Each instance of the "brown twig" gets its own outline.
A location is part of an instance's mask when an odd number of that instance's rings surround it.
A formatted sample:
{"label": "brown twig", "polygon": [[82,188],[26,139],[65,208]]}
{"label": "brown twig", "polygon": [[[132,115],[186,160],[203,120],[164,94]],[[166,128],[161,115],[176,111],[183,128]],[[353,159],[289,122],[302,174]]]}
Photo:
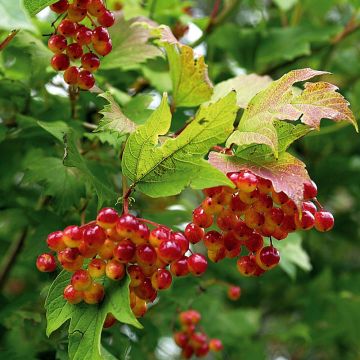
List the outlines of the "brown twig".
{"label": "brown twig", "polygon": [[12,243],[7,252],[2,262],[0,270],[0,289],[4,289],[3,288],[10,273],[11,269],[20,253],[28,233],[28,227],[25,227],[16,241]]}
{"label": "brown twig", "polygon": [[20,30],[18,29],[14,30],[13,29],[9,35],[0,43],[0,51],[1,51],[10,43]]}

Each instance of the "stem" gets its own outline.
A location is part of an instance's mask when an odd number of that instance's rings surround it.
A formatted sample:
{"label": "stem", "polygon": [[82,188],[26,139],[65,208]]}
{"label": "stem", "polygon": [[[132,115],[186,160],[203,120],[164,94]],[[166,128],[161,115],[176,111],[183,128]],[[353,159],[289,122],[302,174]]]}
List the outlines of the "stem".
{"label": "stem", "polygon": [[321,210],[323,210],[323,206],[321,204],[318,200],[319,199],[315,198],[313,199],[312,199],[319,208]]}
{"label": "stem", "polygon": [[16,260],[21,251],[26,238],[28,233],[28,229],[29,228],[25,227],[17,240],[13,243],[11,245],[9,249],[2,262],[0,270],[0,289],[3,289],[4,286],[12,268],[16,262]]}
{"label": "stem", "polygon": [[20,30],[18,29],[14,30],[12,30],[10,34],[0,43],[0,51],[1,51],[10,43]]}
{"label": "stem", "polygon": [[157,1],[158,0],[152,0],[152,1],[149,13],[149,18],[152,19],[153,19],[155,12]]}
{"label": "stem", "polygon": [[79,97],[79,90],[77,86],[75,86],[71,85],[70,87],[69,85],[69,97],[70,103],[71,117],[72,119],[76,119],[77,117],[77,108],[76,110],[77,101]]}
{"label": "stem", "polygon": [[164,226],[160,224],[147,219],[139,218],[137,218],[138,221],[149,224],[155,227],[159,227]]}
{"label": "stem", "polygon": [[84,127],[88,129],[93,130],[97,129],[97,126],[94,124],[88,122],[84,122],[82,123],[83,127]]}
{"label": "stem", "polygon": [[128,214],[129,210],[129,197],[131,193],[132,189],[131,187],[129,188],[127,188],[127,181],[125,176],[123,175],[122,174],[122,179],[123,197],[123,214]]}
{"label": "stem", "polygon": [[91,16],[87,14],[86,16],[90,21],[92,25],[92,26],[96,27],[97,25]]}

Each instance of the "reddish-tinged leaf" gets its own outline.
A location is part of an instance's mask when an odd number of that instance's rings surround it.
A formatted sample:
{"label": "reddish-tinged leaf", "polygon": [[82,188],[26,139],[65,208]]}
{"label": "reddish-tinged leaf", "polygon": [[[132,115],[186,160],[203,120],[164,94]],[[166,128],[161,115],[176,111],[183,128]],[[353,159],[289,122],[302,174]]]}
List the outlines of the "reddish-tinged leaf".
{"label": "reddish-tinged leaf", "polygon": [[255,174],[264,178],[271,180],[274,188],[278,192],[282,191],[284,192],[299,205],[303,198],[303,184],[311,179],[310,178],[303,162],[286,152],[281,153],[278,159],[272,159],[262,162],[263,161],[256,162],[234,156],[230,156],[214,152],[210,152],[209,157],[209,162],[215,167],[225,173],[243,170],[250,170]]}

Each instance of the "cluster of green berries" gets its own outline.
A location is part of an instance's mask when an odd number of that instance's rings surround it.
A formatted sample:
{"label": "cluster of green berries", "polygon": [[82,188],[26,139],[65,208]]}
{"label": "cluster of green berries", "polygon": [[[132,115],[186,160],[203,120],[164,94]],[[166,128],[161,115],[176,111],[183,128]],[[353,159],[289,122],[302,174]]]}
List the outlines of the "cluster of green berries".
{"label": "cluster of green berries", "polygon": [[[186,226],[185,235],[193,244],[202,240],[207,249],[208,258],[215,263],[225,258],[237,258],[237,267],[239,272],[246,276],[258,276],[277,265],[280,260],[280,253],[272,244],[272,239],[283,240],[292,232],[299,230],[309,230],[313,227],[319,231],[330,231],[334,224],[334,219],[331,213],[324,210],[316,199],[317,193],[317,188],[314,182],[310,181],[304,184],[303,201],[300,208],[283,192],[276,192],[270,180],[257,176],[249,171],[227,173],[228,178],[235,184],[235,189],[230,187],[222,186],[205,189],[206,198],[199,207],[194,210],[192,222]],[[270,246],[265,246],[264,237],[270,237]],[[246,254],[241,253],[246,249]],[[319,206],[319,210],[315,204]]]}
{"label": "cluster of green berries", "polygon": [[189,251],[189,241],[182,232],[174,231],[165,226],[156,224],[151,231],[146,224],[147,220],[138,218],[130,214],[119,215],[113,208],[105,208],[100,210],[95,221],[82,226],[70,225],[62,231],[55,231],[47,236],[47,246],[56,253],[57,261],[54,255],[50,253],[46,253],[39,256],[36,263],[38,269],[43,272],[56,271],[58,261],[62,268],[72,273],[71,282],[64,290],[64,297],[70,304],[76,304],[83,301],[89,304],[97,304],[103,300],[105,293],[104,283],[105,278],[115,281],[121,280],[127,272],[130,278],[130,305],[135,315],[139,317],[144,315],[147,309],[147,303],[152,302],[156,299],[158,291],[167,289],[171,286],[173,276],[185,276],[189,274],[196,276],[202,275],[206,271],[207,261],[203,255]]}
{"label": "cluster of green berries", "polygon": [[209,339],[205,332],[198,329],[201,316],[199,312],[194,310],[187,310],[179,314],[179,319],[181,326],[181,331],[175,332],[173,336],[175,342],[182,350],[182,357],[186,359],[190,358],[194,355],[198,357],[204,357],[208,354],[210,350],[216,352],[223,350],[223,345],[220,339]]}
{"label": "cluster of green berries", "polygon": [[[56,29],[55,33],[48,39],[48,47],[54,54],[51,60],[51,65],[55,71],[64,71],[64,79],[67,84],[78,87],[83,90],[89,90],[94,86],[95,80],[93,73],[100,67],[100,60],[99,56],[105,56],[111,52],[112,48],[112,43],[107,28],[112,26],[115,21],[113,13],[106,8],[102,0],[74,0],[71,4],[66,0],[61,0],[50,6],[51,10],[63,17]],[[88,22],[92,28],[87,27],[82,21]],[[71,62],[77,62],[77,65],[71,65]]]}

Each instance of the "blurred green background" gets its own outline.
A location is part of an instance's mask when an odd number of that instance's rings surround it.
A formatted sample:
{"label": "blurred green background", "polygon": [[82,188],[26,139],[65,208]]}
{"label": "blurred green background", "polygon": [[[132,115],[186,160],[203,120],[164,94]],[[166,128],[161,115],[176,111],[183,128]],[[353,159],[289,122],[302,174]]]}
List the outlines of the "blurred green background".
{"label": "blurred green background", "polygon": [[[170,338],[176,322],[177,311],[186,309],[190,305],[204,313],[202,324],[208,334],[223,341],[226,349],[214,358],[223,359],[360,360],[360,246],[360,140],[352,127],[324,120],[322,130],[296,143],[291,150],[306,163],[311,176],[318,185],[320,201],[335,214],[334,230],[325,234],[312,231],[298,234],[281,243],[282,266],[258,278],[243,278],[237,272],[233,260],[211,265],[204,279],[178,279],[169,291],[164,293],[141,321],[146,329],[138,331],[119,325],[104,332],[103,345],[119,359],[176,359],[179,353]],[[62,164],[63,142],[50,134],[49,128],[61,120],[81,135],[81,152],[91,172],[111,190],[106,196],[106,204],[113,206],[117,195],[121,193],[121,175],[118,140],[114,135],[92,133],[91,129],[99,120],[98,112],[104,102],[91,93],[82,93],[77,104],[77,120],[70,119],[70,106],[63,84],[49,66],[50,55],[45,45],[53,17],[45,10],[32,20],[23,14],[17,1],[0,0],[0,8],[5,14],[0,21],[0,38],[4,39],[11,28],[24,28],[0,54],[0,251],[2,255],[0,271],[1,300],[0,313],[0,353],[3,359],[66,359],[66,328],[62,329],[49,339],[45,335],[45,318],[43,306],[47,288],[55,275],[38,274],[34,264],[37,255],[46,249],[44,241],[48,233],[84,219],[91,220],[96,213],[97,199],[91,186],[79,176],[77,168],[65,168]],[[275,79],[292,69],[309,67],[334,73],[321,79],[338,85],[341,93],[348,99],[357,119],[360,107],[360,0],[330,0],[235,0],[221,1],[216,24],[207,26],[216,1],[190,1],[170,0],[144,1],[107,1],[114,10],[122,7],[126,17],[149,16],[156,22],[169,25],[178,36],[186,29],[182,42],[195,46],[197,52],[205,55],[211,80],[215,83],[242,73],[268,74]],[[171,85],[165,59],[157,58],[127,70],[119,68],[98,72],[99,87],[111,91],[127,113],[145,121],[151,110],[147,109]],[[179,229],[190,218],[192,209],[201,201],[202,194],[187,190],[178,197],[154,200],[137,194],[133,208],[143,216]],[[236,303],[227,299],[225,286],[206,286],[206,281],[214,278],[242,286],[242,297]],[[179,128],[190,111],[176,110],[173,128]]]}

